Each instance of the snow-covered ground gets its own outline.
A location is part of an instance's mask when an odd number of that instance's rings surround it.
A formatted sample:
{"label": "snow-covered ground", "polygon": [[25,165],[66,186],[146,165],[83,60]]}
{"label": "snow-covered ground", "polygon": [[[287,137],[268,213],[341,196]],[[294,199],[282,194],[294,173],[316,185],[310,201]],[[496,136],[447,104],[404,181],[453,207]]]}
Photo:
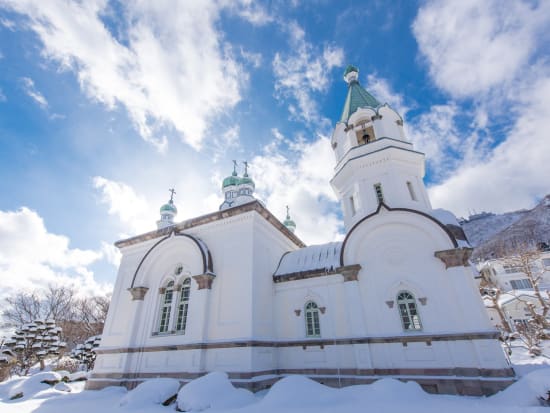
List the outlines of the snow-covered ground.
{"label": "snow-covered ground", "polygon": [[[547,412],[548,408],[539,403],[538,396],[545,395],[550,388],[550,359],[543,357],[532,359],[521,348],[515,348],[513,354],[512,361],[521,378],[505,390],[491,397],[473,397],[427,394],[414,382],[405,383],[392,379],[383,379],[369,385],[352,386],[339,389],[330,388],[301,376],[289,376],[274,384],[270,390],[254,394],[246,390],[233,388],[225,373],[211,373],[187,384],[178,391],[179,383],[173,379],[151,379],[130,392],[120,387],[111,387],[98,391],[84,391],[84,382],[60,383],[53,387],[41,381],[61,378],[58,374],[51,372],[39,373],[26,378],[14,378],[0,384],[0,413],[7,413],[99,413],[167,413],[177,411],[193,411],[249,413],[302,412],[322,413],[367,412],[419,412],[472,413]],[[167,407],[162,404],[177,393],[177,397]],[[23,394],[19,399],[10,400],[15,394]]]}

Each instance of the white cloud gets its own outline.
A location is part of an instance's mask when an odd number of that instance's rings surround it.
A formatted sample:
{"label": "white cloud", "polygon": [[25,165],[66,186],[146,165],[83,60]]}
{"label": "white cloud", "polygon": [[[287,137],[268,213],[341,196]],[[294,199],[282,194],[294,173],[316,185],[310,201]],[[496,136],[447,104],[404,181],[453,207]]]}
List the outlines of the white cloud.
{"label": "white cloud", "polygon": [[262,57],[261,53],[257,53],[251,52],[244,50],[241,46],[240,51],[240,53],[243,59],[247,62],[251,64],[254,68],[258,68],[261,66],[263,58]]}
{"label": "white cloud", "polygon": [[155,217],[152,206],[147,202],[146,198],[136,193],[132,187],[124,183],[110,180],[100,176],[93,177],[94,188],[101,192],[101,202],[109,206],[108,213],[118,218],[122,225],[125,233],[120,236],[133,235],[153,230],[154,228],[154,223],[151,218]]}
{"label": "white cloud", "polygon": [[521,73],[523,68],[537,48],[538,38],[547,30],[550,11],[550,2],[522,2],[511,0],[489,0],[481,2],[475,0],[453,1],[429,1],[421,7],[413,24],[413,31],[416,37],[421,54],[427,62],[431,76],[439,87],[456,97],[465,97],[487,92],[492,88],[501,88]]}
{"label": "white cloud", "polygon": [[0,18],[0,25],[11,31],[15,31],[16,25],[14,21],[4,18]]}
{"label": "white cloud", "polygon": [[42,109],[46,109],[48,107],[48,103],[46,99],[41,92],[36,89],[34,82],[31,78],[24,77],[20,79],[21,81],[22,87],[25,93],[35,101]]}
{"label": "white cloud", "polygon": [[257,26],[262,26],[272,22],[275,19],[262,7],[261,3],[250,0],[223,0],[219,2],[230,9],[229,10],[250,23]]}
{"label": "white cloud", "polygon": [[122,255],[117,247],[112,244],[106,242],[102,242],[101,249],[104,259],[113,266],[118,269]]}
{"label": "white cloud", "polygon": [[378,76],[374,74],[369,74],[367,77],[366,90],[374,96],[379,102],[388,104],[405,119],[406,115],[410,108],[405,104],[405,100],[402,94],[396,93],[391,86],[387,79]]}
{"label": "white cloud", "polygon": [[0,87],[0,102],[6,102],[7,100],[7,98],[5,94],[4,94],[2,89]]}
{"label": "white cloud", "polygon": [[[89,97],[111,108],[120,105],[124,106],[142,137],[162,150],[166,147],[166,133],[173,129],[179,133],[184,141],[196,148],[200,147],[209,123],[216,117],[234,106],[240,99],[241,81],[246,79],[246,74],[233,57],[231,49],[216,28],[221,6],[213,1],[183,1],[175,7],[172,1],[120,3],[124,10],[115,14],[104,0],[82,2],[54,0],[39,4],[30,0],[0,0],[0,5],[27,16],[26,25],[37,34],[43,45],[42,53],[44,57],[58,64],[62,70],[69,70],[77,75],[82,88]],[[243,3],[247,18],[259,22],[258,8]],[[102,20],[107,14],[114,19],[115,28],[107,27]]]}
{"label": "white cloud", "polygon": [[8,295],[21,290],[30,290],[45,288],[49,285],[72,285],[82,294],[96,294],[109,291],[113,286],[100,284],[93,279],[93,274],[87,267],[102,258],[103,254],[99,251],[85,250],[70,247],[70,240],[65,236],[50,233],[45,226],[44,221],[35,211],[23,207],[16,211],[0,211],[0,277],[2,281],[2,288],[0,292],[0,302]]}
{"label": "white cloud", "polygon": [[276,97],[280,100],[290,100],[289,109],[294,118],[310,123],[322,121],[314,95],[327,90],[330,82],[330,74],[331,70],[342,65],[344,54],[341,48],[331,45],[325,45],[321,50],[305,40],[305,31],[295,22],[291,22],[285,28],[290,37],[290,53],[276,53],[273,62],[273,69],[276,81],[275,85]]}
{"label": "white cloud", "polygon": [[284,206],[289,205],[291,210],[291,215],[297,225],[296,234],[308,244],[324,243],[341,238],[340,232],[342,223],[337,214],[339,207],[333,191],[329,183],[333,173],[334,157],[328,137],[321,136],[313,142],[307,143],[303,141],[292,148],[290,153],[284,146],[290,141],[274,128],[275,143],[266,147],[263,154],[253,158],[251,165],[251,174],[256,183],[257,196],[265,202],[268,209],[276,215],[279,219],[284,220],[286,211]]}
{"label": "white cloud", "polygon": [[[548,60],[540,51],[547,47],[550,33],[546,30],[550,21],[550,2],[478,1],[427,1],[420,11],[412,27],[421,53],[425,59],[435,84],[456,99],[411,121],[412,136],[427,152],[439,157],[436,162],[444,173],[439,176],[445,179],[429,189],[434,206],[441,206],[466,216],[469,209],[503,211],[531,206],[535,200],[548,192],[547,178],[550,168],[544,156],[548,138],[545,132],[550,126],[550,66]],[[473,104],[460,106],[461,98],[470,98]],[[460,131],[456,122],[459,115],[463,120]],[[464,127],[464,119],[470,119],[470,124]]]}
{"label": "white cloud", "polygon": [[447,180],[429,190],[434,205],[450,209],[461,215],[466,216],[469,209],[502,212],[531,206],[534,200],[550,192],[548,181],[550,174],[550,164],[547,159],[548,137],[547,131],[550,130],[550,78],[546,78],[534,84],[529,95],[530,102],[522,105],[521,114],[514,124],[505,141],[499,145],[481,162],[466,162]]}

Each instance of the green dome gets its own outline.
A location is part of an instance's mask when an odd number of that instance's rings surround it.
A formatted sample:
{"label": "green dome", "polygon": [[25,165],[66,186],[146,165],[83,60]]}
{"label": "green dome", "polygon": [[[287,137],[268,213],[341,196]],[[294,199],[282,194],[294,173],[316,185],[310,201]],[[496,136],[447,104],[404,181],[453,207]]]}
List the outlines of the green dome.
{"label": "green dome", "polygon": [[255,184],[253,180],[247,175],[242,178],[241,177],[240,183],[241,185],[245,184],[250,185],[255,188]]}
{"label": "green dome", "polygon": [[227,177],[223,180],[222,187],[223,188],[225,188],[229,186],[238,185],[241,183],[241,179],[237,176],[236,175],[232,175],[228,177]]}
{"label": "green dome", "polygon": [[351,72],[359,72],[358,68],[352,65],[348,65],[344,73],[344,77]]}
{"label": "green dome", "polygon": [[160,209],[160,213],[162,214],[165,212],[171,212],[175,214],[177,214],[177,209],[173,202],[170,201],[166,204],[162,205]]}
{"label": "green dome", "polygon": [[287,219],[282,223],[287,227],[292,227],[296,228],[296,226],[295,222],[291,219]]}

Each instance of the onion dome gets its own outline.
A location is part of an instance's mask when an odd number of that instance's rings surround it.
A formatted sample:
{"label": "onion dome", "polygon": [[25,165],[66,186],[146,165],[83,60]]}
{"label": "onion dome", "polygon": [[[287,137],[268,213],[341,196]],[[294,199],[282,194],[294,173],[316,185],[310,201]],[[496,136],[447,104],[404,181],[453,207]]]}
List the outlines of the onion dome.
{"label": "onion dome", "polygon": [[284,222],[283,223],[287,229],[288,229],[293,233],[295,232],[296,228],[296,224],[290,217],[289,212],[289,208],[290,207],[286,206],[287,212],[286,218]]}
{"label": "onion dome", "polygon": [[167,212],[171,212],[175,215],[178,212],[176,207],[174,204],[172,199],[167,203],[165,204],[160,207],[160,212],[161,216],[162,214]]}
{"label": "onion dome", "polygon": [[249,177],[247,173],[245,173],[245,174],[240,180],[240,185],[249,185],[255,188],[255,184],[253,180]]}
{"label": "onion dome", "polygon": [[377,99],[368,92],[359,84],[358,77],[359,70],[355,66],[349,65],[344,72],[344,78],[348,85],[348,91],[345,102],[340,121],[346,123],[352,114],[356,112],[360,108],[365,107],[378,108],[381,104]]}
{"label": "onion dome", "polygon": [[170,189],[169,192],[171,192],[171,196],[168,202],[160,207],[160,220],[157,221],[157,228],[159,229],[164,228],[170,226],[174,224],[174,218],[177,214],[177,209],[173,201],[173,197],[175,193],[175,189]]}
{"label": "onion dome", "polygon": [[243,163],[245,167],[245,171],[240,181],[240,185],[248,185],[253,187],[254,188],[255,188],[255,184],[253,180],[249,176],[247,170],[248,172],[248,162],[244,161]]}
{"label": "onion dome", "polygon": [[241,183],[241,177],[240,179],[237,175],[236,166],[237,165],[236,161],[233,161],[234,165],[234,169],[231,175],[225,178],[222,183],[222,189],[226,188],[226,187],[238,185]]}

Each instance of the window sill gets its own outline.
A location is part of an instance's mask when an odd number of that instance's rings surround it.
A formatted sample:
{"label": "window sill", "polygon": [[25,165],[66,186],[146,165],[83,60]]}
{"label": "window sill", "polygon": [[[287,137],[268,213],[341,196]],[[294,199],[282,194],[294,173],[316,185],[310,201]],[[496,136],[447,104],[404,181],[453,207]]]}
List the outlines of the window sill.
{"label": "window sill", "polygon": [[185,335],[185,331],[171,331],[169,332],[152,332],[151,337],[163,337],[170,336]]}

